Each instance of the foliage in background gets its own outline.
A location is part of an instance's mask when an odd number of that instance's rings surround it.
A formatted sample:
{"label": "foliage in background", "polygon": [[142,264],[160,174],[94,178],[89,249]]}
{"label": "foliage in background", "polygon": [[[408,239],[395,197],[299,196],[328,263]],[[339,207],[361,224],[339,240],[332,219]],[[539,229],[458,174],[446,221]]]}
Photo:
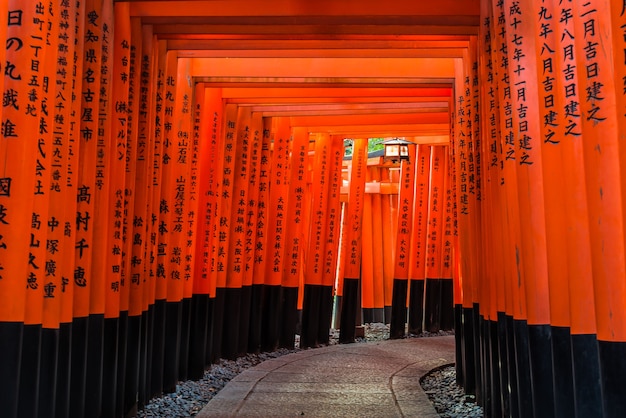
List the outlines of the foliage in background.
{"label": "foliage in background", "polygon": [[[368,143],[368,153],[384,149],[383,141],[384,142],[386,138],[369,138]],[[344,139],[344,156],[351,156],[353,149],[353,139]]]}

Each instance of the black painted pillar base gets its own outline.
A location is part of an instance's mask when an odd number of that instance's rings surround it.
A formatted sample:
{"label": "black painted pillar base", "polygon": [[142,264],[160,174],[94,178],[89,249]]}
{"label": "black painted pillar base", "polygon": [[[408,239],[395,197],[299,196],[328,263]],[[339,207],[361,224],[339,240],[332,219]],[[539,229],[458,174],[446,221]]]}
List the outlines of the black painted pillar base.
{"label": "black painted pillar base", "polygon": [[260,352],[261,342],[262,318],[262,302],[264,289],[264,285],[256,284],[257,285],[252,285],[251,290],[250,313],[249,320],[248,351],[250,353],[256,353]]}
{"label": "black painted pillar base", "polygon": [[392,306],[390,305],[385,305],[383,309],[384,309],[384,323],[388,326],[391,322],[392,310]]}
{"label": "black painted pillar base", "polygon": [[505,416],[503,413],[503,393],[501,389],[503,385],[501,381],[502,376],[501,374],[498,332],[498,321],[492,321],[488,321],[490,336],[490,346],[489,350],[490,356],[490,367],[491,375],[490,379],[491,393],[491,404],[492,416],[495,417]]}
{"label": "black painted pillar base", "polygon": [[443,330],[450,330],[454,329],[454,316],[455,314],[454,309],[453,286],[453,279],[441,279],[441,317],[440,328]]}
{"label": "black painted pillar base", "polygon": [[116,417],[116,405],[118,401],[117,395],[118,353],[118,332],[119,318],[105,318],[103,325],[104,342],[103,345],[103,371],[102,394],[102,404],[101,417]]}
{"label": "black painted pillar base", "polygon": [[511,396],[510,395],[511,403],[510,405],[511,409],[511,416],[514,418],[524,418],[520,416],[520,411],[518,393],[518,380],[516,356],[515,343],[515,321],[512,315],[506,315],[506,346],[508,362],[509,383]]}
{"label": "black painted pillar base", "polygon": [[22,340],[22,349],[20,373],[19,378],[19,391],[18,416],[23,417],[38,417],[39,389],[40,360],[41,344],[41,335],[42,327],[40,323],[36,325],[24,325]]}
{"label": "black painted pillar base", "polygon": [[154,305],[149,303],[147,310],[143,311],[141,315],[140,348],[139,381],[139,387],[138,404],[139,408],[143,408],[150,400],[150,396],[149,392],[151,379],[151,369],[149,366],[152,361],[152,332],[154,324]]}
{"label": "black painted pillar base", "polygon": [[215,297],[212,302],[213,308],[211,315],[211,325],[210,329],[211,341],[210,348],[211,346],[211,363],[217,363],[222,356],[222,347],[224,324],[225,300],[225,288],[217,288],[216,291]]}
{"label": "black painted pillar base", "polygon": [[304,294],[302,318],[302,324],[300,344],[300,348],[309,348],[318,346],[317,336],[319,324],[320,312],[320,286],[316,285],[309,285],[305,284],[304,289]]}
{"label": "black painted pillar base", "polygon": [[341,327],[341,307],[343,303],[343,296],[337,295],[335,295],[334,300],[334,328],[336,329],[340,329]]}
{"label": "black painted pillar base", "polygon": [[298,320],[298,311],[297,307],[298,299],[298,287],[282,287],[282,320],[280,330],[279,343],[279,347],[283,348],[292,349],[295,347],[295,337]]}
{"label": "black painted pillar base", "polygon": [[155,300],[154,306],[152,340],[152,352],[150,382],[150,397],[160,396],[163,392],[163,373],[164,361],[165,339],[165,312],[166,300]]}
{"label": "black painted pillar base", "polygon": [[180,352],[181,321],[182,317],[182,305],[181,301],[167,301],[165,308],[165,336],[164,357],[163,380],[163,393],[171,393],[175,392],[178,379]]}
{"label": "black painted pillar base", "polygon": [[406,329],[407,309],[406,305],[407,301],[408,283],[408,279],[394,279],[393,281],[392,300],[392,307],[390,323],[390,339],[395,339],[404,338],[406,334]]}
{"label": "black painted pillar base", "polygon": [[18,393],[22,348],[22,339],[24,331],[24,324],[20,322],[0,322],[0,357],[3,363],[0,369],[0,411],[8,417],[12,418],[17,416],[18,402]]}
{"label": "black painted pillar base", "polygon": [[464,341],[462,337],[462,333],[463,329],[462,324],[462,305],[459,304],[454,306],[454,313],[455,327],[456,331],[454,335],[455,341],[455,359],[456,379],[456,383],[460,386],[464,386],[465,377],[464,376],[464,362],[463,351],[464,351],[462,346]]}
{"label": "black painted pillar base", "polygon": [[436,279],[426,278],[426,287],[425,294],[426,292],[424,315],[425,330],[434,333],[440,331],[441,315],[442,282],[441,279]]}
{"label": "black painted pillar base", "polygon": [[424,309],[424,292],[425,280],[410,280],[409,312],[409,323],[408,330],[410,334],[418,335],[422,333],[423,329]]}
{"label": "black painted pillar base", "polygon": [[519,417],[529,417],[533,416],[533,405],[531,375],[531,371],[528,326],[526,320],[519,320],[515,319],[513,325],[514,330],[515,352],[517,379],[517,393],[519,412]]}
{"label": "black painted pillar base", "polygon": [[250,327],[250,315],[252,292],[252,288],[249,286],[242,286],[241,291],[240,318],[238,330],[239,329],[237,352],[237,357],[245,355],[248,351],[248,342]]}
{"label": "black painted pillar base", "polygon": [[476,371],[474,376],[476,380],[476,393],[475,393],[477,401],[481,400],[483,395],[482,390],[483,386],[482,382],[481,355],[482,340],[481,339],[481,332],[482,332],[480,319],[481,319],[479,303],[473,303],[473,313],[472,317],[474,322],[472,330],[473,330],[474,350],[474,366]]}
{"label": "black painted pillar base", "polygon": [[126,365],[124,379],[124,411],[126,415],[135,413],[138,407],[137,400],[138,400],[139,384],[140,356],[140,351],[141,315],[128,315],[127,324],[126,347]]}
{"label": "black painted pillar base", "polygon": [[476,365],[474,355],[476,348],[474,344],[474,311],[472,308],[462,307],[462,352],[464,369],[463,370],[464,382],[463,386],[466,394],[476,394]]}
{"label": "black painted pillar base", "polygon": [[118,320],[118,362],[116,391],[116,417],[127,415],[124,409],[125,403],[125,393],[127,357],[128,326],[129,318],[128,311],[121,311]]}
{"label": "black painted pillar base", "polygon": [[318,334],[317,339],[319,343],[325,345],[329,344],[330,338],[330,331],[332,318],[333,298],[333,286],[320,286],[320,319],[318,323]]}
{"label": "black painted pillar base", "polygon": [[500,388],[499,387],[502,416],[509,417],[511,416],[511,403],[510,380],[510,364],[508,363],[507,344],[507,318],[505,312],[498,312],[497,314],[496,337],[498,366]]}
{"label": "black painted pillar base", "polygon": [[554,417],[559,418],[575,417],[575,413],[572,352],[570,330],[568,327],[559,327],[551,326],[551,332],[552,354],[553,376],[554,410]]}
{"label": "black painted pillar base", "polygon": [[238,354],[238,348],[239,330],[241,310],[241,301],[242,293],[241,288],[226,288],[224,291],[224,307],[222,353],[222,357],[228,359],[233,360],[237,358]]}
{"label": "black painted pillar base", "polygon": [[197,380],[202,378],[204,374],[208,327],[208,302],[209,296],[206,294],[193,294],[191,301],[190,332],[189,341],[188,377],[193,380]]}
{"label": "black painted pillar base", "polygon": [[340,329],[339,344],[352,343],[355,341],[356,321],[358,305],[358,297],[359,279],[348,278],[344,278],[343,287],[343,291],[340,322],[341,326]]}
{"label": "black painted pillar base", "polygon": [[[71,348],[72,332],[72,323],[61,323],[59,329],[59,346],[57,360],[58,364],[57,373],[55,415],[58,417],[64,417],[69,416],[71,369],[71,358],[72,352]],[[21,342],[21,332],[18,340],[15,336],[13,340],[9,340],[11,344]],[[0,386],[0,399],[7,393],[6,389]],[[4,336],[0,340],[0,345],[4,340]],[[7,367],[11,364],[7,362]],[[15,400],[18,400],[16,395]],[[0,385],[4,383],[3,380]]]}
{"label": "black painted pillar base", "polygon": [[623,417],[626,412],[626,385],[624,382],[626,375],[626,342],[621,342],[602,341],[598,340],[598,349],[600,364],[600,372],[602,389],[604,418],[614,418]]}
{"label": "black painted pillar base", "polygon": [[41,361],[39,385],[39,417],[54,417],[56,396],[58,355],[59,337],[59,329],[42,328],[41,351]]}
{"label": "black painted pillar base", "polygon": [[187,380],[188,376],[189,350],[189,340],[191,316],[191,298],[183,298],[181,302],[180,340],[179,355],[179,362],[178,379],[181,381]]}
{"label": "black painted pillar base", "polygon": [[103,357],[104,333],[104,314],[93,314],[88,316],[88,330],[87,363],[87,380],[85,411],[85,416],[95,416],[100,415],[102,407],[102,399]]}
{"label": "black painted pillar base", "polygon": [[603,401],[600,382],[600,366],[598,342],[595,334],[571,334],[572,363],[576,417],[603,417]]}
{"label": "black painted pillar base", "polygon": [[553,380],[552,346],[551,341],[552,337],[550,324],[543,324],[539,325],[528,325],[530,362],[531,366],[531,384],[533,391],[533,399],[534,417],[540,418],[541,417],[549,418],[554,416],[555,412]]}
{"label": "black painted pillar base", "polygon": [[81,317],[79,318],[74,318],[72,324],[72,337],[71,344],[72,348],[71,365],[70,398],[70,417],[80,417],[84,416],[85,409],[86,389],[87,344],[88,334],[88,317]]}
{"label": "black painted pillar base", "polygon": [[278,347],[279,341],[279,331],[281,299],[281,286],[275,285],[265,285],[262,302],[262,316],[261,339],[261,351],[268,352],[274,351]]}

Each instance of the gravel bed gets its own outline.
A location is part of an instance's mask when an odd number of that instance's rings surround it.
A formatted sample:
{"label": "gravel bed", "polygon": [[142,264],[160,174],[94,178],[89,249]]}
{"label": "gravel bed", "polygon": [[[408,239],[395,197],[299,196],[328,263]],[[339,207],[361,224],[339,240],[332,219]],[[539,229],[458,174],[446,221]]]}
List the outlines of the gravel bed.
{"label": "gravel bed", "polygon": [[424,377],[421,382],[422,387],[441,417],[448,418],[479,418],[483,417],[483,409],[476,404],[476,398],[472,395],[465,395],[463,388],[457,385],[456,380],[456,371],[454,365],[448,365],[431,372]]}
{"label": "gravel bed", "polygon": [[[193,417],[233,378],[241,372],[266,360],[299,351],[299,339],[296,335],[296,346],[295,350],[280,349],[274,352],[247,355],[234,360],[222,360],[205,371],[203,378],[197,381],[190,381],[179,382],[174,393],[167,394],[157,398],[153,398],[146,406],[137,413],[137,418],[158,417]],[[423,379],[423,386],[431,400],[442,417],[482,417],[482,409],[471,402],[463,393],[463,389],[457,386],[455,380],[455,368],[451,366],[432,372]],[[389,338],[389,326],[383,323],[364,324],[365,332],[365,338],[356,338],[356,342],[363,342],[384,340]],[[441,331],[437,333],[425,332],[419,335],[408,334],[408,338],[453,335],[452,331]],[[338,344],[339,330],[331,330],[329,345]]]}

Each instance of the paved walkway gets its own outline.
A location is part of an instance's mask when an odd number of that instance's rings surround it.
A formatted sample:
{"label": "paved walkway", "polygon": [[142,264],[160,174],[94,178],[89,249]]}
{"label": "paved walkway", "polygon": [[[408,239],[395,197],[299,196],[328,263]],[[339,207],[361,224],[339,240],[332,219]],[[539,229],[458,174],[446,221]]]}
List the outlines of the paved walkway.
{"label": "paved walkway", "polygon": [[315,349],[305,350],[266,361],[242,373],[232,380],[208,404],[197,417],[354,417],[417,417],[434,418],[438,416],[420,385],[419,379],[434,368],[454,362],[454,336],[419,338],[331,346]]}

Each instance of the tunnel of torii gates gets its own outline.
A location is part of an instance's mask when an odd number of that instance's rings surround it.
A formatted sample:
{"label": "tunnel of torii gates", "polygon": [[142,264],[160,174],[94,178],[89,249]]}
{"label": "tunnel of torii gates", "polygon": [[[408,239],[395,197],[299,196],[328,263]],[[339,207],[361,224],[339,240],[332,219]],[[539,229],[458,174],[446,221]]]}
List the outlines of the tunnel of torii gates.
{"label": "tunnel of torii gates", "polygon": [[[157,394],[173,391],[178,380],[199,378],[211,362],[252,352],[293,346],[297,332],[303,349],[327,343],[333,315],[342,342],[352,342],[361,321],[390,322],[392,339],[421,331],[455,328],[457,381],[484,406],[486,416],[618,417],[626,411],[626,278],[624,209],[626,147],[619,146],[626,129],[626,4],[622,1],[499,0],[379,1],[214,0],[210,1],[10,0],[0,2],[2,125],[0,192],[0,408],[3,417],[127,416]],[[404,138],[412,142],[409,160],[391,162],[367,154],[368,138]],[[351,145],[351,158],[344,158],[345,143]]]}

